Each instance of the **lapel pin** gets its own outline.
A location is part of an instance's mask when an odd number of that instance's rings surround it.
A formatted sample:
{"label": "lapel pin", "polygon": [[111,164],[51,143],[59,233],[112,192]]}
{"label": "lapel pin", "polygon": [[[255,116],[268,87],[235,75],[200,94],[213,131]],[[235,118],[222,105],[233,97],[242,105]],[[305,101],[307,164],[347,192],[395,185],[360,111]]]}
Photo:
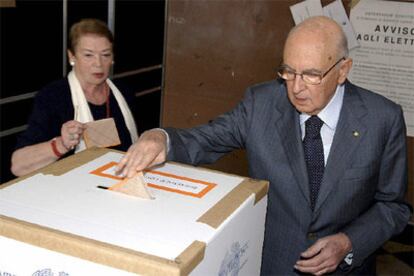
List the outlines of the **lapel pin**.
{"label": "lapel pin", "polygon": [[353,135],[354,137],[358,137],[360,135],[358,131],[353,131]]}

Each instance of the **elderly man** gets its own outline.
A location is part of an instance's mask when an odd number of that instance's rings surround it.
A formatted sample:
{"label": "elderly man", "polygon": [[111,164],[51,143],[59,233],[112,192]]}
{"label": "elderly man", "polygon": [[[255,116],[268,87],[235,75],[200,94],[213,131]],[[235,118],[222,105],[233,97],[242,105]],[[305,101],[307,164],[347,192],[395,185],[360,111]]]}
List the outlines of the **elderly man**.
{"label": "elderly man", "polygon": [[226,153],[239,148],[246,149],[249,163],[250,177],[270,180],[262,265],[262,275],[286,275],[300,273],[324,274],[328,272],[362,274],[375,274],[375,261],[374,252],[393,235],[403,230],[411,214],[411,209],[403,200],[407,182],[406,136],[403,115],[400,106],[374,93],[352,84],[346,79],[353,63],[348,54],[346,38],[340,26],[331,19],[324,17],[311,17],[291,30],[285,43],[282,66],[278,72],[280,79],[248,88],[244,99],[235,109],[219,117],[209,124],[186,130],[170,129],[149,131],[143,134],[138,142],[133,145],[119,164],[119,171],[129,176],[149,166],[172,160],[195,164],[213,162]]}

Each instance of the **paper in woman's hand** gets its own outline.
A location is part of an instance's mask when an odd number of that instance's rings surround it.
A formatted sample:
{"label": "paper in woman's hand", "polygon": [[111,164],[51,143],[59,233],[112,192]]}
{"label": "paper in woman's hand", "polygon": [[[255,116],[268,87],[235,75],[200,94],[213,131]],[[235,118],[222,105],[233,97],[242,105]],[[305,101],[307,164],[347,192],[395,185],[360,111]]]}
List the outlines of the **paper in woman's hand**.
{"label": "paper in woman's hand", "polygon": [[102,148],[105,147],[110,147],[118,145],[121,143],[115,123],[114,118],[108,118],[106,119],[98,120],[86,123],[86,128],[83,135],[84,140],[87,148],[96,147]]}

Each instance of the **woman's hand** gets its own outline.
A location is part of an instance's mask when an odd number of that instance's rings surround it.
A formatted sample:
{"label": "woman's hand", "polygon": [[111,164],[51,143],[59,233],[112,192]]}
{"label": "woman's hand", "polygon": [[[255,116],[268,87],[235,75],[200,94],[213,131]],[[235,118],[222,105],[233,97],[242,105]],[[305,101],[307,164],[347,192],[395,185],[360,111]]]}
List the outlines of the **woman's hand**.
{"label": "woman's hand", "polygon": [[77,145],[78,145],[82,137],[83,133],[86,128],[86,125],[77,121],[73,120],[69,121],[68,121],[62,125],[61,130],[61,136],[63,145],[68,151],[72,149]]}

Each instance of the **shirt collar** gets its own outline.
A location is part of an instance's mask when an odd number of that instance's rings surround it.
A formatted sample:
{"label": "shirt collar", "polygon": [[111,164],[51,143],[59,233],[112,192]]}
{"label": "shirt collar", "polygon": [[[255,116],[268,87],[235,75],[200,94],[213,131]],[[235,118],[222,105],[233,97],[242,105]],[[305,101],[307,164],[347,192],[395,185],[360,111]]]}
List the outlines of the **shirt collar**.
{"label": "shirt collar", "polygon": [[[338,85],[334,94],[334,95],[327,105],[317,114],[319,118],[323,121],[325,125],[327,125],[330,129],[335,130],[339,119],[340,112],[342,107],[344,94],[344,84],[340,85]],[[300,116],[300,123],[302,126],[305,122],[310,116],[310,115],[305,113],[301,113]]]}

